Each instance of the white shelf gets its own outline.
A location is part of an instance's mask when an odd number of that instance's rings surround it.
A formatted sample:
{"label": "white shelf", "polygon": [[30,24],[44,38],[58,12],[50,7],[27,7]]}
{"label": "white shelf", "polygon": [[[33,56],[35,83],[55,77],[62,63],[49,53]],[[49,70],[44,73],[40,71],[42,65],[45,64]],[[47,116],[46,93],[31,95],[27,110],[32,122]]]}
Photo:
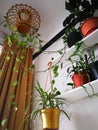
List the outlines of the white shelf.
{"label": "white shelf", "polygon": [[[87,93],[85,90],[83,87],[80,87],[70,90],[67,91],[60,96],[61,98],[65,98],[67,100],[72,103],[76,101],[80,100],[89,96],[90,94],[90,96],[94,94],[98,93],[98,80],[95,80],[91,82],[84,85],[86,87]],[[98,29],[96,30],[90,34],[86,37],[81,40],[87,45],[85,46],[90,46],[95,44],[98,43]],[[63,57],[61,61],[61,63],[62,61],[65,68],[69,65],[70,65],[70,62],[67,61],[68,57],[74,52],[75,48],[75,46],[72,46],[72,47],[68,49],[68,50]],[[87,94],[88,91],[89,95]]]}
{"label": "white shelf", "polygon": [[[80,40],[84,42],[86,46],[90,46],[94,44],[98,43],[98,29],[96,29],[96,30],[87,36],[82,39],[83,40]],[[70,55],[72,55],[75,50],[75,45],[72,46],[72,47],[67,50],[63,57],[61,61],[62,62],[65,64],[66,64],[67,67],[69,64],[68,60],[66,63],[66,61]],[[54,62],[54,64],[59,61],[61,57],[57,58]]]}
{"label": "white shelf", "polygon": [[84,98],[89,97],[87,93],[88,92],[91,97],[93,94],[97,94],[98,92],[98,80],[93,80],[95,81],[90,82],[90,84],[88,83],[84,85],[86,88],[87,92],[85,91],[83,87],[79,87],[66,92],[64,92],[66,93],[60,96],[62,98],[63,98],[72,103],[76,101],[80,100]]}
{"label": "white shelf", "polygon": [[98,43],[98,29],[95,30],[95,31],[90,34],[86,37],[81,40],[88,46],[90,46],[94,44]]}
{"label": "white shelf", "polygon": [[[98,43],[98,29],[95,30],[95,31],[90,34],[86,37],[81,40],[82,41],[83,41],[86,46],[90,46],[95,44]],[[71,46],[73,47],[69,48],[65,55],[65,56],[67,60],[69,56],[72,55],[75,49],[75,46]]]}

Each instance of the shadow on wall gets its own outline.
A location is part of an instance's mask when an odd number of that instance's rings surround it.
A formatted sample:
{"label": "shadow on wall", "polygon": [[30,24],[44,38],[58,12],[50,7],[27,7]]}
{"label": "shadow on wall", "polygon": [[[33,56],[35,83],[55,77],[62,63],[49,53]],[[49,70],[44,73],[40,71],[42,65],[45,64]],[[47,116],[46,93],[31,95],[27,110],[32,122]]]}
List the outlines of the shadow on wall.
{"label": "shadow on wall", "polygon": [[80,114],[76,114],[75,116],[74,114],[74,124],[76,129],[74,130],[98,130],[98,121],[97,117],[98,119],[98,116],[97,114],[96,118],[95,117],[94,115]]}
{"label": "shadow on wall", "polygon": [[72,121],[74,125],[75,130],[98,130],[98,97],[95,97],[91,98],[86,98],[73,104],[72,105],[72,111],[71,109],[72,113]]}

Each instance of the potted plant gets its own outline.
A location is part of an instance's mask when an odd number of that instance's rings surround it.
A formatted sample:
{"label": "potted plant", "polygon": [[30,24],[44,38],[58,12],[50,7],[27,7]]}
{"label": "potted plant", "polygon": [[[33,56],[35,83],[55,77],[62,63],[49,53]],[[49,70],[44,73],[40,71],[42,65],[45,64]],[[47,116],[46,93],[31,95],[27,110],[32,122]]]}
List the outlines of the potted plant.
{"label": "potted plant", "polygon": [[74,56],[75,55],[80,53],[81,56],[86,53],[87,53],[89,58],[88,63],[89,70],[90,72],[89,71],[90,77],[90,81],[92,81],[98,79],[98,60],[96,60],[95,49],[97,47],[97,43],[94,44],[90,46],[85,45],[82,41],[75,44],[75,50],[72,55]]}
{"label": "potted plant", "polygon": [[[96,0],[90,0],[92,1],[86,0],[67,0],[69,1],[65,1],[65,9],[69,11],[70,14],[67,16],[63,22],[63,26],[66,27],[70,28],[69,29],[73,27],[80,33],[84,36],[82,32],[83,32],[82,29],[83,25],[82,27],[81,25],[84,21],[85,20],[94,16],[95,11],[98,9],[98,1]],[[98,27],[98,25],[94,27],[93,25],[93,30],[91,26],[91,29],[92,31],[89,32],[89,33],[93,31],[95,29]],[[80,36],[80,40],[82,39]],[[79,41],[78,39],[76,42]],[[67,33],[63,34],[66,35],[66,34]],[[97,20],[98,22],[98,17]]]}
{"label": "potted plant", "polygon": [[61,107],[64,103],[64,99],[58,97],[61,93],[56,88],[52,88],[52,90],[50,91],[45,91],[41,86],[38,80],[37,82],[37,86],[35,88],[38,94],[37,97],[37,101],[36,99],[37,103],[36,106],[37,106],[33,112],[32,111],[31,117],[32,115],[35,119],[36,117],[39,114],[37,113],[41,114],[43,126],[43,130],[57,130],[59,127],[59,120],[60,112],[62,112],[66,115],[68,119],[70,119],[69,115],[63,110],[62,111]]}
{"label": "potted plant", "polygon": [[[81,22],[82,22],[86,19],[94,16],[94,14],[98,8],[97,3],[98,5],[98,1],[96,0],[90,0],[92,1],[86,0],[67,0],[69,1],[65,1],[65,9],[69,11],[70,12],[69,16],[67,16],[63,23],[63,26],[65,26],[69,24],[73,24],[74,27],[76,24],[81,24]],[[79,25],[78,27],[80,27]]]}
{"label": "potted plant", "polygon": [[63,38],[63,41],[65,45],[66,43],[69,48],[73,46],[74,44],[82,39],[82,36],[78,30],[79,29],[75,29],[74,27],[70,29],[71,28],[68,28],[66,29],[64,34],[62,38]]}
{"label": "potted plant", "polygon": [[67,73],[71,76],[72,80],[74,83],[75,87],[78,87],[83,85],[89,82],[90,81],[89,74],[89,68],[87,56],[85,53],[84,57],[78,54],[74,55],[75,56],[77,56],[77,59],[73,59],[75,58],[72,56],[71,56],[67,59],[70,61],[72,65],[71,66],[67,68]]}

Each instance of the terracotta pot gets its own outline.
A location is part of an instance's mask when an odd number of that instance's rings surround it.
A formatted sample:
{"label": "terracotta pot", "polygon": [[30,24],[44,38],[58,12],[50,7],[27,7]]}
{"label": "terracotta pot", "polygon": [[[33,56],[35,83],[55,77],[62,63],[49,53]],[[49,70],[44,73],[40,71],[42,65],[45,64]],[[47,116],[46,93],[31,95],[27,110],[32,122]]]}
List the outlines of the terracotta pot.
{"label": "terracotta pot", "polygon": [[93,18],[88,18],[87,21],[86,19],[82,25],[80,30],[83,36],[87,36],[88,35],[98,28],[98,17],[91,17]]}
{"label": "terracotta pot", "polygon": [[59,122],[60,110],[55,108],[48,108],[41,110],[41,114],[42,120],[43,130],[58,130],[59,126]]}
{"label": "terracotta pot", "polygon": [[84,72],[80,72],[82,73],[75,73],[72,77],[72,79],[75,85],[75,87],[78,87],[83,85],[87,83],[88,83],[89,79],[88,81],[88,77],[86,73]]}

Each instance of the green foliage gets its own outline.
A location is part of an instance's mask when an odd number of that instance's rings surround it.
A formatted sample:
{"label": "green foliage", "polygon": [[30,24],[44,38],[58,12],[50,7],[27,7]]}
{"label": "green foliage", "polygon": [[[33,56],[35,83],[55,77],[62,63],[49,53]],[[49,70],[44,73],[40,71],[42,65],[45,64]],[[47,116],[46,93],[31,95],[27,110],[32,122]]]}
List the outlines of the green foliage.
{"label": "green foliage", "polygon": [[[17,46],[19,46],[27,48],[30,47],[39,49],[37,50],[40,51],[42,47],[42,43],[45,42],[41,39],[41,35],[37,32],[34,34],[19,33],[18,31],[13,28],[15,27],[11,27],[11,33],[8,35],[6,35],[6,40],[7,40],[9,45],[11,46],[12,45],[12,41],[16,42]],[[7,24],[4,24],[4,27],[7,27]]]}
{"label": "green foliage", "polygon": [[63,23],[64,27],[65,26],[69,24],[77,25],[75,24],[80,23],[81,25],[81,22],[88,18],[93,17],[96,10],[97,8],[98,10],[98,6],[96,5],[98,5],[98,1],[96,0],[90,0],[92,1],[88,0],[69,0],[65,1],[65,9],[69,11],[70,12],[69,16],[67,16]]}
{"label": "green foliage", "polygon": [[12,100],[13,99],[15,98],[15,97],[14,93],[13,95],[10,96]]}
{"label": "green foliage", "polygon": [[54,65],[53,68],[54,77],[57,77],[59,73],[58,72],[59,66],[58,65]]}
{"label": "green foliage", "polygon": [[16,68],[14,65],[13,72],[18,72],[17,66]]}
{"label": "green foliage", "polygon": [[67,70],[68,74],[74,73],[72,72],[77,73],[75,72],[80,73],[82,71],[84,71],[88,73],[89,73],[90,69],[89,71],[89,65],[90,63],[95,61],[95,60],[94,45],[90,46],[86,46],[82,41],[78,42],[75,44],[75,49],[73,53],[72,54],[68,59],[70,61],[71,65],[70,68],[69,66]]}
{"label": "green foliage", "polygon": [[18,84],[18,81],[16,80],[14,80],[13,85],[15,88]]}
{"label": "green foliage", "polygon": [[71,62],[71,66],[67,68],[67,73],[71,75],[71,74],[78,73],[82,73],[80,72],[84,71],[88,73],[89,73],[89,67],[88,62],[87,55],[84,55],[82,56],[78,54],[74,55],[78,57],[75,59],[74,60],[73,56],[69,57],[68,61],[69,60]]}
{"label": "green foliage", "polygon": [[[5,125],[7,121],[7,117],[6,116],[3,120],[2,118],[1,125],[3,127],[5,127]],[[9,130],[6,128],[3,129],[5,130]]]}
{"label": "green foliage", "polygon": [[12,101],[12,105],[15,106],[17,105],[16,101]]}
{"label": "green foliage", "polygon": [[6,122],[6,119],[3,119],[1,123],[2,126],[4,126]]}
{"label": "green foliage", "polygon": [[6,60],[9,61],[10,61],[10,56],[6,56]]}
{"label": "green foliage", "polygon": [[[37,87],[35,87],[36,90],[38,94],[37,99],[38,97],[37,106],[36,104],[37,108],[36,110],[32,112],[31,117],[32,115],[35,119],[37,115],[42,109],[49,108],[56,108],[60,109],[60,105],[61,107],[64,103],[64,99],[59,98],[58,96],[61,94],[60,91],[57,90],[57,88],[53,88],[52,91],[44,91],[39,82],[38,80],[37,83]],[[62,111],[63,111],[68,118],[69,120],[69,116],[65,111],[61,110]]]}
{"label": "green foliage", "polygon": [[33,63],[29,68],[29,70],[33,70],[35,67],[35,65]]}
{"label": "green foliage", "polygon": [[73,90],[75,87],[74,83],[68,83],[66,84],[72,87]]}
{"label": "green foliage", "polygon": [[68,35],[72,32],[76,30],[74,27],[70,29],[70,28],[65,29],[65,30],[64,34],[62,38],[64,43],[66,44],[67,42]]}

